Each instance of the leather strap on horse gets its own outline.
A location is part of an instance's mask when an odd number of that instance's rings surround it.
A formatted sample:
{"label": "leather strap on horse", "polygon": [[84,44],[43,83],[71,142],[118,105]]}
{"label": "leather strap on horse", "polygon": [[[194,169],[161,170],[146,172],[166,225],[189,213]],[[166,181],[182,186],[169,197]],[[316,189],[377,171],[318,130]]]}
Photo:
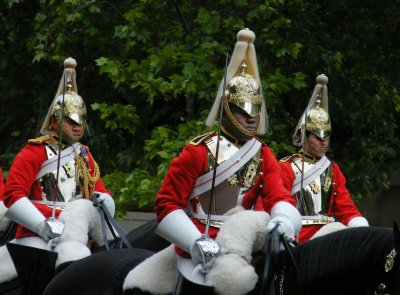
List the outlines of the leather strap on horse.
{"label": "leather strap on horse", "polygon": [[133,247],[127,239],[126,234],[124,230],[115,220],[108,211],[103,202],[98,202],[97,198],[98,194],[97,193],[93,194],[93,204],[95,207],[99,207],[100,211],[100,216],[102,228],[102,232],[105,245],[106,249],[109,250],[109,242],[107,239],[105,224],[106,221],[108,227],[113,235],[114,239],[117,238],[115,231],[117,232],[119,237],[120,237],[127,248],[132,249]]}
{"label": "leather strap on horse", "polygon": [[281,237],[280,235],[280,240],[284,247],[287,252],[288,252],[292,262],[297,272],[298,273],[299,273],[299,269],[297,264],[291,251],[289,245],[283,235]]}
{"label": "leather strap on horse", "polygon": [[[292,263],[296,270],[296,273],[299,274],[299,268],[294,257],[292,252],[288,243],[282,234],[280,237],[280,240],[283,245],[285,249],[289,255],[291,259]],[[310,295],[311,293],[309,289],[307,284],[305,284],[305,286],[306,294]]]}
{"label": "leather strap on horse", "polygon": [[0,246],[2,246],[4,245],[15,237],[15,235],[17,227],[17,223],[11,221],[7,228],[4,232],[0,237]]}
{"label": "leather strap on horse", "polygon": [[264,267],[260,290],[259,294],[261,295],[265,294],[274,295],[275,291],[274,279],[273,275],[275,271],[275,264],[279,254],[279,234],[277,230],[278,223],[270,233],[266,235],[265,252],[265,256]]}
{"label": "leather strap on horse", "polygon": [[[270,295],[275,295],[274,274],[276,270],[276,265],[278,258],[280,250],[280,243],[282,243],[285,249],[289,255],[293,265],[295,268],[298,275],[299,271],[299,268],[288,243],[283,235],[279,235],[277,228],[279,225],[278,223],[270,233],[266,235],[265,252],[265,261],[263,275],[259,294],[261,295],[265,294]],[[310,295],[311,294],[308,286],[305,285],[306,293]]]}

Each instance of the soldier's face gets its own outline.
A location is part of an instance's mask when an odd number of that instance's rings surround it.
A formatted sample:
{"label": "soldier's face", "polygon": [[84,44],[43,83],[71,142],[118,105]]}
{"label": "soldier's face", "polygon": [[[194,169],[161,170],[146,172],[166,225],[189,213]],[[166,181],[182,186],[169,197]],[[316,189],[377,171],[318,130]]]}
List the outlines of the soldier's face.
{"label": "soldier's face", "polygon": [[227,115],[225,111],[222,120],[222,124],[226,131],[230,134],[237,139],[241,141],[246,141],[252,138],[256,133],[260,120],[260,115],[252,117],[245,112],[240,108],[234,105],[230,105],[229,109],[231,113],[232,118]]}
{"label": "soldier's face", "polygon": [[304,151],[314,156],[315,157],[320,158],[325,155],[329,147],[329,142],[330,142],[329,138],[324,140],[321,139],[311,132],[306,138],[305,142],[303,147]]}
{"label": "soldier's face", "polygon": [[64,128],[66,128],[69,132],[75,136],[80,137],[83,135],[84,129],[84,124],[79,124],[67,117],[65,118],[64,119]]}
{"label": "soldier's face", "polygon": [[[79,124],[67,117],[65,117],[63,123],[63,130],[64,134],[63,139],[66,139],[67,141],[71,141],[70,138],[73,142],[78,140],[82,137],[84,132],[85,126],[84,124]],[[61,133],[60,132],[60,125],[57,120],[53,117],[52,116],[51,123],[51,127],[53,131],[57,134]]]}
{"label": "soldier's face", "polygon": [[255,132],[257,129],[259,125],[260,119],[260,115],[257,115],[253,117],[248,114],[245,112],[240,108],[236,106],[231,106],[231,111],[237,122],[247,130]]}

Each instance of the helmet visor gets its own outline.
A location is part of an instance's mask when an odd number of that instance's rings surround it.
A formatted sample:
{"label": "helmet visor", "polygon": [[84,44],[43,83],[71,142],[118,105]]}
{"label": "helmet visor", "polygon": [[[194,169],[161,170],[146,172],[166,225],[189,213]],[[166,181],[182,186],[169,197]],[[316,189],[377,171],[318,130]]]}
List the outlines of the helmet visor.
{"label": "helmet visor", "polygon": [[69,114],[65,116],[69,118],[72,120],[76,123],[80,125],[85,124],[86,122],[86,116],[82,114],[76,113],[72,113],[74,114]]}
{"label": "helmet visor", "polygon": [[240,102],[237,106],[239,107],[252,117],[254,117],[260,114],[261,112],[261,104],[256,104],[251,102],[245,101],[244,102]]}
{"label": "helmet visor", "polygon": [[329,130],[324,130],[320,129],[314,130],[316,129],[312,130],[309,130],[308,128],[308,132],[309,131],[319,138],[319,139],[325,141],[323,140],[327,140],[330,137],[331,133],[331,131]]}
{"label": "helmet visor", "polygon": [[[78,124],[85,124],[86,120],[87,113],[85,104],[81,96],[75,93],[71,92],[64,95],[60,95],[58,98],[53,110],[53,113],[59,121],[63,117],[67,117],[69,118]],[[61,106],[64,101],[64,108]],[[63,114],[60,112],[63,111]]]}

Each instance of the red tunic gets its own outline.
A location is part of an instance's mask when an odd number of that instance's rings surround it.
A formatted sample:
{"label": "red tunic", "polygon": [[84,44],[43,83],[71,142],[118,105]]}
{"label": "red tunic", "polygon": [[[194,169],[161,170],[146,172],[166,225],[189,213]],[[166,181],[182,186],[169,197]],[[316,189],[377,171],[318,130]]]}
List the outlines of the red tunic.
{"label": "red tunic", "polygon": [[[352,200],[349,192],[346,186],[346,181],[344,176],[339,167],[336,163],[332,162],[333,168],[332,183],[333,187],[328,210],[327,215],[334,217],[345,225],[347,225],[350,220],[355,217],[362,216]],[[289,160],[284,162],[280,162],[281,167],[283,184],[290,191],[291,191],[295,176],[291,165],[292,161]],[[299,237],[299,242],[303,243],[309,240],[323,225],[303,225]],[[295,200],[295,196],[291,197]]]}
{"label": "red tunic", "polygon": [[[174,210],[187,208],[189,204],[188,198],[194,186],[196,179],[207,172],[208,160],[208,152],[205,144],[194,145],[190,144],[185,146],[180,155],[172,160],[168,171],[164,178],[163,183],[159,191],[156,199],[154,208],[157,215],[157,221],[160,222],[163,218]],[[255,203],[254,197],[257,198],[259,192],[266,212],[270,212],[273,205],[280,201],[288,201],[294,205],[295,203],[287,189],[284,188],[280,177],[280,168],[278,162],[275,157],[267,146],[263,144],[261,150],[260,175],[264,176],[257,180],[257,185],[262,184],[262,191],[253,192],[251,198],[244,197],[243,206],[248,208]],[[201,233],[205,233],[205,226],[196,219],[192,218],[193,223],[198,227]],[[215,238],[220,229],[210,226],[209,233],[210,238]],[[180,249],[176,249],[179,255],[188,256]],[[195,210],[195,206],[192,206],[193,210]]]}
{"label": "red tunic", "polygon": [[[39,180],[35,181],[35,178],[41,168],[42,163],[48,159],[47,156],[45,144],[27,144],[17,155],[14,160],[9,172],[4,190],[4,195],[3,197],[5,206],[8,207],[12,206],[16,201],[24,197],[28,197],[32,200],[43,200],[42,193],[43,193],[41,185]],[[18,226],[16,236],[16,238],[19,238],[31,236],[36,236],[36,234],[21,226]],[[52,209],[46,205],[33,203],[46,218],[51,217],[52,213]],[[94,187],[94,191],[102,192],[112,194],[107,190],[106,190],[100,177]],[[91,173],[94,173],[94,161],[92,156],[89,152],[87,148],[86,149],[89,160],[89,166]],[[61,211],[57,209],[56,214],[56,218]]]}
{"label": "red tunic", "polygon": [[0,200],[4,199],[3,198],[4,186],[3,174],[2,174],[3,172],[1,166],[0,169]]}

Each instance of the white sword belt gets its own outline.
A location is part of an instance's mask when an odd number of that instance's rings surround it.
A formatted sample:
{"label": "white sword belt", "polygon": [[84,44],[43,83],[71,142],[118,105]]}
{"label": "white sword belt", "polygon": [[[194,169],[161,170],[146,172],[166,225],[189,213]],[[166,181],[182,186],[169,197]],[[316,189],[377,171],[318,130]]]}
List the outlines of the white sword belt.
{"label": "white sword belt", "polygon": [[335,219],[332,217],[324,215],[317,215],[315,216],[302,216],[302,225],[324,225],[333,222],[335,222]]}
{"label": "white sword belt", "polygon": [[68,202],[60,202],[48,201],[42,200],[44,201],[38,200],[32,200],[32,203],[38,204],[42,204],[47,206],[51,208],[55,207],[55,209],[63,210],[67,203]]}
{"label": "white sword belt", "polygon": [[[219,228],[221,227],[228,216],[222,215],[211,215],[210,218],[210,226],[214,227]],[[196,213],[191,210],[190,215],[195,218],[199,220],[202,224],[206,225],[207,223],[208,215],[206,214],[202,214]]]}

